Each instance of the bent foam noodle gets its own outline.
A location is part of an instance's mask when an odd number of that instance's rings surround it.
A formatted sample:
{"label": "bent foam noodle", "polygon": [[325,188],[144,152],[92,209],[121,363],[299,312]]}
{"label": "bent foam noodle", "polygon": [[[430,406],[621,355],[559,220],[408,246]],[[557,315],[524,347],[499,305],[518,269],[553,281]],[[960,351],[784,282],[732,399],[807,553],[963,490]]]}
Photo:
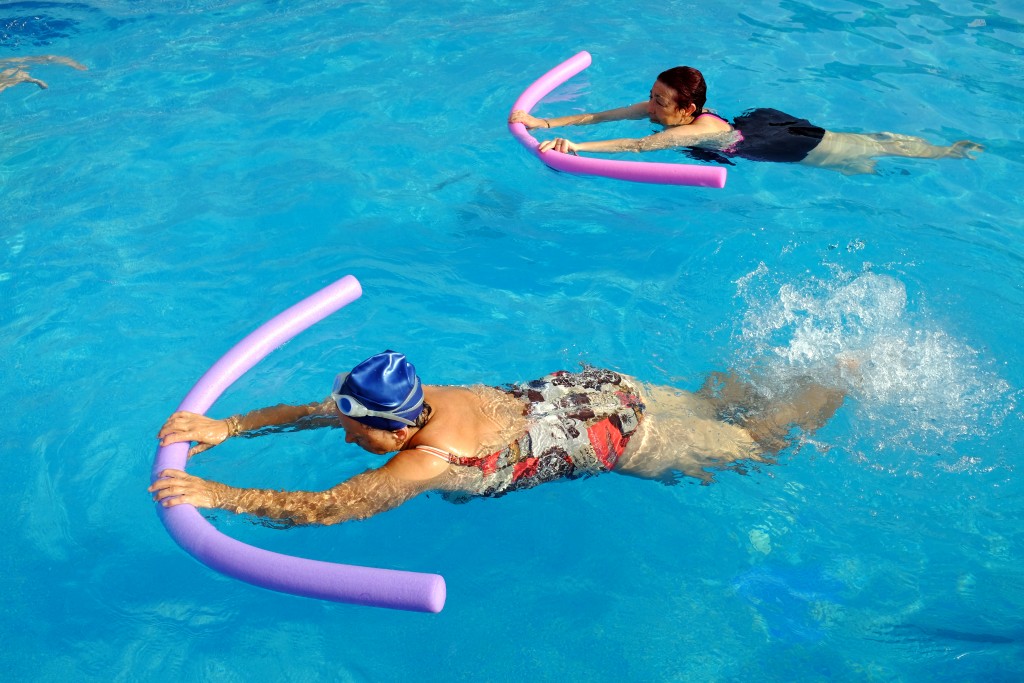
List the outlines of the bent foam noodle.
{"label": "bent foam noodle", "polygon": [[[347,565],[284,555],[251,546],[229,537],[217,530],[191,505],[179,505],[167,508],[157,504],[158,513],[172,538],[196,559],[221,573],[264,588],[307,597],[354,604],[437,613],[443,608],[446,597],[445,581],[440,575]],[[244,338],[208,370],[185,397],[178,409],[203,414],[227,388],[270,353],[301,332],[358,298],[362,292],[359,281],[348,275],[284,311]],[[158,449],[151,476],[154,481],[165,468],[186,469],[188,443],[177,443]]]}
{"label": "bent foam noodle", "polygon": [[[538,151],[539,144],[522,123],[511,123],[509,128],[514,137],[544,163],[554,169],[575,174],[600,176],[634,182],[723,188],[727,177],[727,170],[721,167],[690,164],[674,164],[654,162],[639,162],[576,156],[551,150],[544,153]],[[513,105],[513,110],[523,110],[529,113],[539,101],[557,87],[586,68],[591,64],[591,56],[587,51],[582,51],[544,74],[523,92]]]}

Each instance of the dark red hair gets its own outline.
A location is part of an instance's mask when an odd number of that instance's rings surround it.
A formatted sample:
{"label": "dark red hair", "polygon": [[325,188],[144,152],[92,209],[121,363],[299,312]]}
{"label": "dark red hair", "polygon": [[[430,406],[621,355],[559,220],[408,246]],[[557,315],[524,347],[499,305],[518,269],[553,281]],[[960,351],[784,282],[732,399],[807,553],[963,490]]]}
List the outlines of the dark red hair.
{"label": "dark red hair", "polygon": [[686,66],[677,66],[659,74],[657,80],[672,88],[676,94],[676,104],[681,109],[685,109],[691,104],[695,105],[694,117],[701,113],[706,102],[707,92],[706,84],[703,76],[699,70]]}

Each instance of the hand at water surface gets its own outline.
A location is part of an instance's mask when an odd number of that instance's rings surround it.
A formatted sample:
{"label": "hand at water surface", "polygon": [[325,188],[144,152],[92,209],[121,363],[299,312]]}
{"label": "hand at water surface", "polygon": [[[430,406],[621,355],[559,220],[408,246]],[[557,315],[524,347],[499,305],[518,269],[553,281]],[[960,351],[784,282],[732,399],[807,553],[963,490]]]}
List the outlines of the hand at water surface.
{"label": "hand at water surface", "polygon": [[167,469],[160,472],[160,478],[151,485],[147,490],[154,494],[153,499],[165,507],[171,507],[182,504],[190,504],[200,508],[207,508],[216,507],[219,493],[228,487],[219,483],[205,480],[187,473],[181,470]]}
{"label": "hand at water surface", "polygon": [[578,149],[576,144],[567,139],[561,138],[554,139],[541,142],[538,150],[542,153],[552,150],[563,153],[576,155]]}
{"label": "hand at water surface", "polygon": [[544,128],[550,127],[548,123],[545,119],[535,117],[523,110],[514,110],[509,117],[509,123],[522,123],[527,129]]}
{"label": "hand at water surface", "polygon": [[226,420],[218,420],[195,413],[184,411],[179,411],[172,414],[164,424],[157,435],[161,446],[165,446],[175,443],[196,441],[196,445],[190,448],[188,455],[190,457],[222,443],[230,437],[230,428]]}

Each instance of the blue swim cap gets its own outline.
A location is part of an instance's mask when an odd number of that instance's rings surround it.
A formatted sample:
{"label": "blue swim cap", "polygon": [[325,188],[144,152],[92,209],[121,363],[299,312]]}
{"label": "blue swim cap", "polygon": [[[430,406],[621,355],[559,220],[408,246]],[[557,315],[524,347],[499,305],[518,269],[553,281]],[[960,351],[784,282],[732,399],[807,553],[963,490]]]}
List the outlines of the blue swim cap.
{"label": "blue swim cap", "polygon": [[423,408],[423,390],[414,367],[403,354],[388,350],[362,361],[349,372],[340,374],[336,378],[332,395],[341,413],[369,427],[391,431],[413,425]]}

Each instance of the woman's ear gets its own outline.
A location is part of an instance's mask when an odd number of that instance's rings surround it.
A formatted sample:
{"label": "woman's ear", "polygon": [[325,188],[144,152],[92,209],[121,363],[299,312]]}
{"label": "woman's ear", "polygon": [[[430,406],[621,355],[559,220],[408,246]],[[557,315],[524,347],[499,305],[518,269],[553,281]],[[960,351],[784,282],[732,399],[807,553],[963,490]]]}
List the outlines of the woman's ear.
{"label": "woman's ear", "polygon": [[680,109],[680,112],[686,116],[691,117],[693,116],[696,110],[696,106],[695,103],[690,103],[687,107]]}

